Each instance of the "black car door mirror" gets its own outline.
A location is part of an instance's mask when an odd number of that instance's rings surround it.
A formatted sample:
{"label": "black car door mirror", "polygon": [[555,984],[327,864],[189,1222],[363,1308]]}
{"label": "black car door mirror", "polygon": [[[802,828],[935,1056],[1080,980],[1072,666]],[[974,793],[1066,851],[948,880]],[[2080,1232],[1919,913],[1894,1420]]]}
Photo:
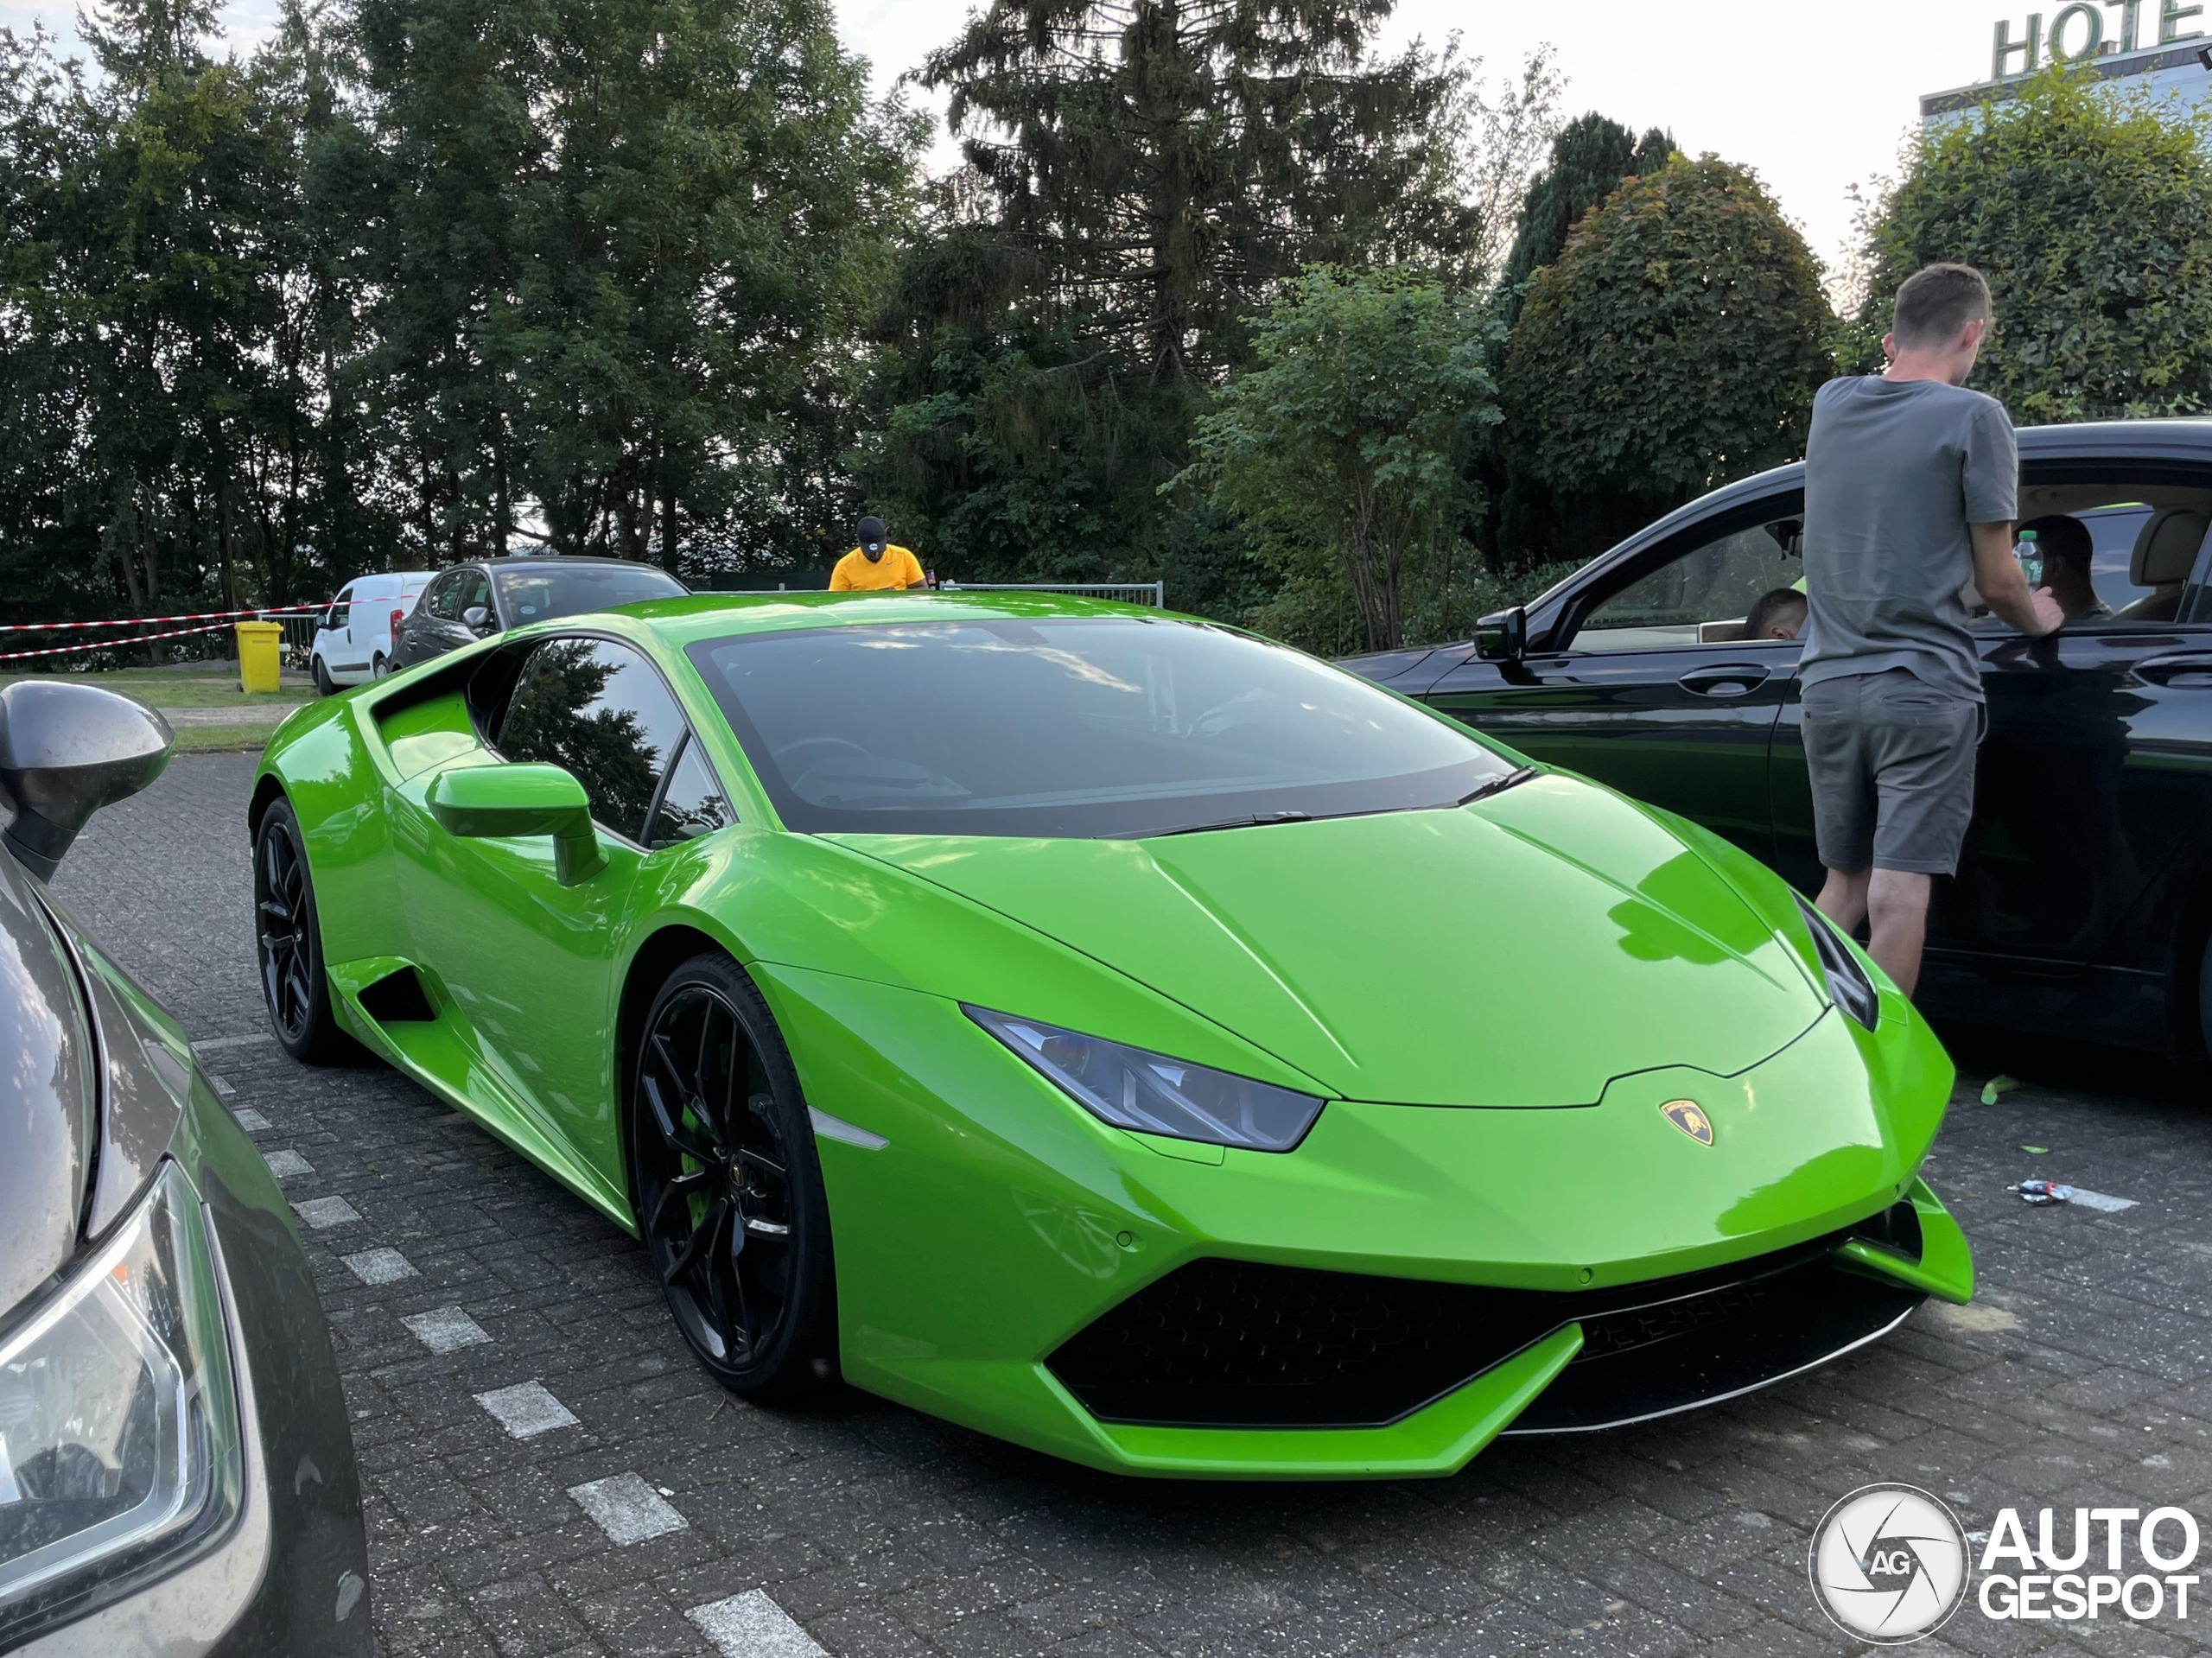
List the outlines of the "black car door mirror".
{"label": "black car door mirror", "polygon": [[1482,618],[1478,621],[1475,636],[1478,657],[1489,661],[1519,661],[1525,656],[1527,645],[1527,619],[1525,607],[1518,607]]}
{"label": "black car door mirror", "polygon": [[0,837],[24,866],[42,879],[51,879],[73,841],[95,810],[146,788],[165,768],[175,739],[162,716],[130,697],[92,686],[58,680],[18,680],[0,690],[0,796],[16,814]]}

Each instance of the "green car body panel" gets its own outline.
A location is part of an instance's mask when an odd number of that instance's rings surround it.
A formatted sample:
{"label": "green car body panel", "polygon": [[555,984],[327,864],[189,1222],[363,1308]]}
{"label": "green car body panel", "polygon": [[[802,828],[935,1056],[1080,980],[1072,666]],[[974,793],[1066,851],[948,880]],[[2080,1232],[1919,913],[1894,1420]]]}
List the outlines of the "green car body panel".
{"label": "green car body panel", "polygon": [[[473,663],[512,634],[299,710],[267,746],[255,811],[282,791],[303,826],[334,1011],[347,1031],[634,1232],[620,1109],[623,1035],[667,970],[700,949],[719,946],[746,968],[776,1017],[812,1110],[832,1220],[842,1372],[850,1382],[971,1427],[1103,1470],[1181,1476],[1315,1478],[1450,1474],[1512,1422],[1574,1358],[1584,1336],[1569,1322],[1399,1421],[1350,1428],[1149,1426],[1097,1420],[1044,1362],[1077,1331],[1184,1263],[1205,1258],[1562,1294],[1703,1271],[1827,1237],[1905,1201],[1920,1219],[1918,1259],[1860,1237],[1834,1248],[1837,1265],[1957,1302],[1972,1294],[1973,1265],[1958,1227],[1916,1175],[1950,1096],[1954,1071],[1930,1030],[1868,962],[1882,1015],[1871,1031],[1832,1006],[1804,916],[1781,881],[1715,835],[1568,773],[1551,772],[1465,806],[1133,840],[810,834],[786,831],[685,647],[745,631],[867,622],[1130,614],[1117,606],[1000,594],[849,600],[779,595],[660,601],[531,630],[622,639],[658,665],[730,797],[735,825],[654,854],[604,835],[605,867],[563,886],[551,835],[463,840],[442,829],[429,797],[440,776],[503,763],[475,734],[463,696]],[[1137,1134],[1090,1115],[966,1015],[963,1004],[1051,1023],[1328,1100],[1297,1149],[1278,1154]],[[435,1017],[380,1021],[360,997],[401,965],[414,968]],[[1710,1145],[1680,1129],[1660,1108],[1688,1099],[1706,1114]]]}

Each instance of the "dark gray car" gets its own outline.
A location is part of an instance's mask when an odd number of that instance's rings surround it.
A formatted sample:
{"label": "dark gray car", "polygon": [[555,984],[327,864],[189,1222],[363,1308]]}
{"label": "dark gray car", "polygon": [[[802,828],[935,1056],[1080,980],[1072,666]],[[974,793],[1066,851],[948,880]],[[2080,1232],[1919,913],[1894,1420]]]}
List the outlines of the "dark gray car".
{"label": "dark gray car", "polygon": [[652,599],[684,596],[690,590],[667,572],[652,565],[623,560],[572,556],[505,556],[454,566],[440,573],[402,622],[394,641],[393,666],[407,668],[505,629]]}
{"label": "dark gray car", "polygon": [[92,810],[149,784],[168,760],[171,736],[159,716],[132,700],[77,683],[29,680],[0,689],[0,803],[11,815],[0,837],[0,1647],[55,1658],[119,1655],[365,1655],[371,1648],[365,1535],[354,1454],[327,1328],[284,1197],[257,1148],[212,1091],[183,1032],[74,922],[45,883]]}

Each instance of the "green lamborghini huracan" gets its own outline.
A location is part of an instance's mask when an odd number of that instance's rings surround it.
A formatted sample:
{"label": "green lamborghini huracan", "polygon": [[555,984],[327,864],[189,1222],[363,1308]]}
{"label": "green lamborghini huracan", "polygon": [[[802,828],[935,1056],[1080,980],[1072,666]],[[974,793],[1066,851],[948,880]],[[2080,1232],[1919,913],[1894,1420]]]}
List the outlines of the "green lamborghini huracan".
{"label": "green lamborghini huracan", "polygon": [[276,1034],[303,1061],[365,1045],[491,1129],[645,1242],[683,1337],[730,1388],[776,1401],[847,1382],[1053,1455],[1132,1474],[1297,1477],[1448,1474],[1500,1433],[1592,1431],[1728,1398],[1817,1365],[1893,1329],[1926,1295],[1966,1300],[1974,1273],[1961,1230],[1919,1177],[1953,1075],[1931,1032],[1858,950],[1756,862],[1687,822],[1522,758],[1368,682],[1249,633],[1157,612],[1031,594],[677,598],[512,632],[296,713],[268,746],[251,806],[261,974]]}

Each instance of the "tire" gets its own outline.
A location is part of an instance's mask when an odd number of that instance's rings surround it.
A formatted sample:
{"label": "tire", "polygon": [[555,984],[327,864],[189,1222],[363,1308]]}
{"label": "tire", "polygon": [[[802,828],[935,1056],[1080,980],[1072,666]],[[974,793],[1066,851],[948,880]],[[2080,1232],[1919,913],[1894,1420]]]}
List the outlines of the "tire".
{"label": "tire", "polygon": [[2207,1058],[2212,1058],[2212,938],[2208,938],[2201,962],[2197,987],[2197,995],[2200,1031]]}
{"label": "tire", "polygon": [[296,816],[287,800],[278,798],[264,813],[254,842],[257,963],[267,1009],[276,1039],[294,1058],[315,1065],[339,1063],[353,1058],[360,1049],[337,1024],[330,1005],[311,875]]}
{"label": "tire", "polygon": [[314,682],[319,695],[326,697],[334,695],[338,688],[331,677],[322,657],[318,654],[312,658],[312,674]]}
{"label": "tire", "polygon": [[779,1031],[754,985],[728,956],[708,951],[683,964],[664,984],[648,1011],[630,1070],[626,1113],[637,1221],[677,1325],[703,1366],[732,1391],[765,1403],[795,1404],[821,1399],[837,1382],[836,1302],[829,1210],[807,1109]]}
{"label": "tire", "polygon": [[372,665],[372,678],[377,680],[381,680],[388,677],[391,670],[390,664],[385,653],[378,651],[373,657]]}

